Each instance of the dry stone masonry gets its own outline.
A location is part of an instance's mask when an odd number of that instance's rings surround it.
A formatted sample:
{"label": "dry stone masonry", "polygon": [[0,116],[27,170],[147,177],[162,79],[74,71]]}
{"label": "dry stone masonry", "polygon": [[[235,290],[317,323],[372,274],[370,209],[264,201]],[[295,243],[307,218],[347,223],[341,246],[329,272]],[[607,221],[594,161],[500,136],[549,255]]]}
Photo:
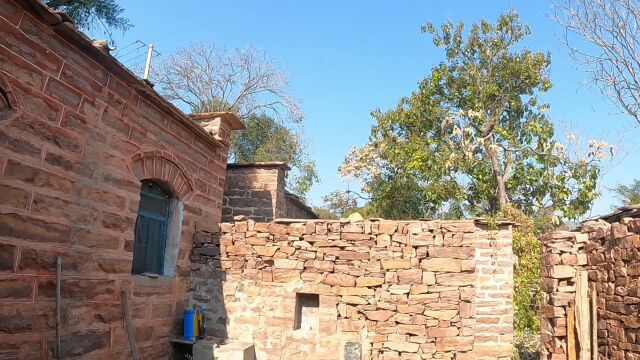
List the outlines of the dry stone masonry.
{"label": "dry stone masonry", "polygon": [[637,213],[585,222],[576,232],[556,231],[543,236],[542,279],[542,286],[544,293],[544,303],[541,310],[542,326],[542,337],[546,359],[562,360],[570,358],[567,354],[572,351],[570,343],[575,343],[576,353],[584,352],[585,344],[580,345],[579,332],[575,333],[576,341],[572,342],[568,333],[573,328],[567,323],[573,321],[569,312],[583,296],[576,294],[578,278],[580,273],[588,274],[588,296],[597,306],[590,314],[594,320],[591,333],[585,334],[592,337],[593,350],[599,353],[600,359],[609,359],[616,360],[640,358],[640,264],[640,219],[635,218]]}
{"label": "dry stone masonry", "polygon": [[492,227],[477,221],[395,221],[375,220],[357,221],[287,220],[268,223],[259,223],[237,216],[235,223],[223,223],[219,233],[198,232],[195,236],[192,257],[193,277],[191,302],[203,306],[209,318],[207,334],[228,342],[255,343],[257,359],[509,359],[511,354],[512,328],[512,269],[513,265],[511,225],[503,224]]}

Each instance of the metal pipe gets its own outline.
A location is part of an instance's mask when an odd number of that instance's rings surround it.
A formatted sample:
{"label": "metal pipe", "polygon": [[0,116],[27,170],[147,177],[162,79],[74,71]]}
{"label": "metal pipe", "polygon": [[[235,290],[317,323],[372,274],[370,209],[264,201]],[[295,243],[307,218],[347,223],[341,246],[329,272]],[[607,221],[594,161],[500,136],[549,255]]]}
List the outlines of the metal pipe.
{"label": "metal pipe", "polygon": [[153,52],[153,44],[150,44],[149,47],[147,56],[146,61],[143,79],[144,79],[148,80],[149,76],[150,69],[151,65],[151,61]]}
{"label": "metal pipe", "polygon": [[60,349],[60,334],[61,312],[61,273],[62,261],[60,257],[57,257],[56,262],[56,325],[55,329],[56,341],[55,356],[57,360],[61,360]]}

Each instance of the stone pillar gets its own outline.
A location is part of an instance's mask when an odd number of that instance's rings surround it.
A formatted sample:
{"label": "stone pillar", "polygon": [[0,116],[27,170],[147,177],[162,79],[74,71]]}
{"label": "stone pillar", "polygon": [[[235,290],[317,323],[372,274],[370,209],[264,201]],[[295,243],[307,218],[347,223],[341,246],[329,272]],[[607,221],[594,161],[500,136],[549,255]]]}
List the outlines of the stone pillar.
{"label": "stone pillar", "polygon": [[230,143],[232,131],[245,129],[245,127],[241,120],[234,114],[229,112],[211,112],[207,113],[190,114],[190,118],[195,121],[220,142],[228,146]]}
{"label": "stone pillar", "polygon": [[228,164],[224,195],[223,212],[223,221],[233,221],[234,216],[242,215],[256,221],[267,222],[279,218],[286,217],[285,178],[289,167],[283,162],[263,162],[250,164]]}

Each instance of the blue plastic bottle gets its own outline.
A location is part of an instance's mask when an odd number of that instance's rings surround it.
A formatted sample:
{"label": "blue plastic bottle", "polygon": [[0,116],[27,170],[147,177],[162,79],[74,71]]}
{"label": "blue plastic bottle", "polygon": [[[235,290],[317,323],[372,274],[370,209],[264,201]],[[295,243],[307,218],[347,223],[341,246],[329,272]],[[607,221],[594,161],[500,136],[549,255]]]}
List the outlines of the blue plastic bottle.
{"label": "blue plastic bottle", "polygon": [[186,309],[183,314],[184,314],[184,323],[183,321],[184,328],[183,339],[188,341],[192,341],[194,338],[194,318],[195,310],[191,309]]}

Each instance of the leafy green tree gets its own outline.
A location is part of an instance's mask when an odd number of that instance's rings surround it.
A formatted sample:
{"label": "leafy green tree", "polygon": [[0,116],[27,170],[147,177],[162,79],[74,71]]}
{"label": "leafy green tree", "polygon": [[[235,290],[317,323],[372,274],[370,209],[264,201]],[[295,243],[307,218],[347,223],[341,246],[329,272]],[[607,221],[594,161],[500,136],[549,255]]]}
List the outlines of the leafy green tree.
{"label": "leafy green tree", "polygon": [[434,44],[445,51],[445,61],[433,67],[431,72],[410,96],[402,99],[395,108],[385,112],[377,110],[372,113],[376,121],[368,144],[348,155],[340,170],[343,175],[354,177],[362,182],[365,190],[371,195],[373,207],[390,208],[394,194],[402,194],[401,190],[420,195],[414,209],[426,209],[427,214],[460,213],[475,215],[495,215],[509,203],[530,216],[541,209],[550,208],[569,218],[575,218],[588,210],[596,196],[596,183],[599,173],[599,161],[608,144],[600,143],[583,158],[572,158],[554,137],[554,127],[545,114],[548,105],[540,102],[538,96],[552,87],[547,73],[551,56],[524,48],[519,44],[531,31],[521,23],[515,11],[500,16],[495,24],[483,20],[466,30],[463,24],[446,23],[437,28],[430,22],[421,30],[432,35]]}
{"label": "leafy green tree", "polygon": [[106,30],[111,29],[126,31],[132,27],[128,19],[123,16],[124,9],[114,0],[46,0],[46,5],[54,9],[65,12],[74,21],[75,25],[82,29],[91,30],[102,27]]}
{"label": "leafy green tree", "polygon": [[615,191],[617,197],[621,200],[624,205],[636,204],[640,204],[640,180],[635,179],[632,184],[628,185],[619,185],[614,188],[614,193]]}
{"label": "leafy green tree", "polygon": [[249,163],[275,161],[286,162],[292,169],[288,179],[290,190],[300,196],[304,196],[310,189],[313,184],[319,181],[314,161],[310,159],[305,142],[301,136],[267,115],[257,115],[253,114],[244,120],[246,130],[237,132],[233,135],[230,153],[232,160],[239,163]]}
{"label": "leafy green tree", "polygon": [[519,332],[534,331],[538,327],[536,313],[539,302],[540,250],[538,240],[542,227],[537,223],[557,224],[558,216],[575,219],[587,211],[597,195],[596,184],[600,171],[601,161],[610,147],[604,142],[591,142],[586,156],[576,155],[556,139],[553,125],[544,112],[549,108],[538,98],[551,87],[548,71],[551,56],[522,47],[521,41],[531,32],[513,11],[500,16],[495,24],[483,20],[467,28],[462,24],[446,23],[437,28],[429,22],[421,31],[431,34],[435,45],[445,51],[444,62],[432,67],[431,72],[411,95],[400,100],[396,107],[385,112],[376,109],[372,114],[377,122],[372,128],[369,144],[350,151],[340,169],[342,176],[359,180],[371,199],[368,206],[383,214],[410,216],[445,217],[479,216],[512,219],[524,225],[514,232],[514,253],[519,258],[515,270],[515,325]]}

